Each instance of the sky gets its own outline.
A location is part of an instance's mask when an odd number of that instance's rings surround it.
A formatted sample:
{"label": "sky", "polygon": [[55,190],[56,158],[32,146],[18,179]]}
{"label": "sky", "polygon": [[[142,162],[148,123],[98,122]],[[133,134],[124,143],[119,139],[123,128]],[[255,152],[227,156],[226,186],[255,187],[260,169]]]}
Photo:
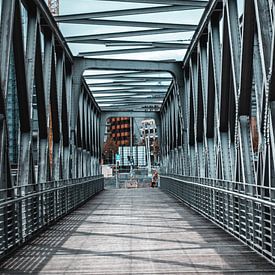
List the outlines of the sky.
{"label": "sky", "polygon": [[[152,7],[157,5],[134,3],[111,2],[96,0],[60,0],[60,15],[75,13],[82,13],[102,11],[135,8]],[[202,14],[203,10],[187,11],[166,12],[159,14],[154,14],[114,17],[109,17],[105,19],[112,19],[121,20],[165,22],[166,23],[198,24]],[[129,27],[116,27],[90,25],[64,24],[60,24],[61,30],[65,36],[70,36],[90,34],[107,33],[111,32],[115,29],[115,31],[128,31]],[[112,56],[101,56],[99,57],[134,59],[161,60],[169,60],[171,59],[182,60],[186,51],[187,50],[174,50],[172,51],[128,54]],[[132,40],[173,42],[185,40],[189,40],[192,38],[193,32],[185,32],[187,33],[167,34],[139,37],[123,38],[117,38],[123,40]],[[112,48],[101,45],[69,44],[72,51],[75,55],[82,51],[94,51],[114,49],[121,49],[117,47]],[[129,30],[143,30],[143,28],[132,28]]]}
{"label": "sky", "polygon": [[[126,9],[152,7],[162,5],[156,5],[140,3],[133,3],[98,0],[60,0],[60,15],[95,12]],[[198,10],[180,11],[166,12],[155,14],[136,15],[102,18],[107,19],[152,22],[166,23],[183,24],[191,24],[198,25],[204,10],[202,9],[196,9]],[[58,23],[64,36],[73,36],[98,34],[129,31],[144,30],[146,28],[122,27],[91,25],[70,24]],[[155,52],[112,55],[98,55],[97,58],[120,59],[153,60],[173,60],[182,61],[187,50],[183,50],[161,51]],[[193,32],[186,32],[184,33],[164,34],[145,36],[116,38],[117,40],[148,41],[170,42],[179,43],[190,41],[193,35]],[[80,52],[97,51],[124,49],[123,47],[108,47],[104,45],[74,44],[69,42],[69,46],[75,56]],[[237,0],[239,16],[242,14],[244,0]],[[105,74],[106,72],[91,70],[84,72],[84,75],[90,74]],[[103,81],[100,79],[98,80],[87,80],[87,83],[99,83]],[[104,82],[108,82],[112,80],[105,79]],[[92,88],[98,90],[107,88]],[[114,73],[111,71],[106,71],[109,73]],[[167,0],[167,4],[169,4],[169,0]],[[105,105],[109,106],[110,104]]]}
{"label": "sky", "polygon": [[[117,10],[136,8],[153,7],[162,5],[156,5],[140,3],[132,3],[96,0],[60,0],[60,15],[76,13],[82,13],[102,11]],[[203,10],[199,10],[166,12],[157,14],[135,15],[130,16],[110,17],[104,19],[126,20],[154,22],[198,24],[200,20]],[[118,27],[108,26],[90,25],[68,24],[59,24],[64,36],[69,36],[93,34],[107,33],[115,31],[123,32],[124,31],[129,31],[128,27]],[[186,50],[175,50],[171,51],[155,52],[117,55],[99,56],[100,57],[126,59],[167,60],[172,60],[174,59],[178,61],[183,60]],[[193,32],[185,32],[187,33],[167,34],[138,37],[128,37],[117,38],[121,40],[156,41],[169,42],[183,42],[183,41],[192,39]],[[74,55],[76,55],[80,52],[93,51],[98,51],[114,49],[123,49],[123,47],[107,47],[104,45],[70,44],[69,45]],[[237,0],[239,15],[242,13],[244,0]],[[132,28],[130,30],[144,30],[141,28]]]}

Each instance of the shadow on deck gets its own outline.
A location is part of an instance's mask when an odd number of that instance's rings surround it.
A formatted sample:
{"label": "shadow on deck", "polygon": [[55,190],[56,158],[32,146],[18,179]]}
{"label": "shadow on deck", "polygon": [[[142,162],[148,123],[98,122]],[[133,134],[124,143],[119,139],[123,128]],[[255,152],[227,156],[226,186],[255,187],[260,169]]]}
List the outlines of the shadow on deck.
{"label": "shadow on deck", "polygon": [[11,257],[1,264],[1,274],[24,274],[28,273],[55,274],[190,274],[206,273],[213,274],[236,273],[253,273],[258,274],[271,273],[275,274],[275,267],[251,250],[212,223],[193,211],[157,189],[141,188],[143,189],[114,189],[104,191],[85,205],[63,219],[20,249]]}

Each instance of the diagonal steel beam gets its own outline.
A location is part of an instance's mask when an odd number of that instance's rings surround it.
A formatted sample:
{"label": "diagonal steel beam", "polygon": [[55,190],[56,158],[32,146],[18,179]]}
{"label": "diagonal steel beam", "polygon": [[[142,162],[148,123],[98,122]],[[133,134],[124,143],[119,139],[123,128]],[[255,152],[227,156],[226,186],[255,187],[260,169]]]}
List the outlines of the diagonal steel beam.
{"label": "diagonal steel beam", "polygon": [[142,8],[131,9],[119,10],[108,11],[98,12],[85,13],[77,14],[73,14],[57,16],[55,18],[57,22],[64,22],[67,20],[75,20],[93,18],[102,18],[107,17],[124,16],[128,15],[147,14],[156,13],[167,12],[185,10],[196,9],[201,8],[200,6],[196,7],[193,6],[195,5],[189,5],[185,4],[187,5],[182,5],[162,6],[158,7]]}
{"label": "diagonal steel beam", "polygon": [[169,29],[166,28],[162,29],[154,29],[150,30],[134,31],[120,32],[116,32],[100,34],[87,35],[73,36],[66,37],[66,42],[71,43],[75,41],[80,41],[83,43],[89,43],[90,40],[99,39],[106,39],[110,38],[127,37],[140,36],[151,35],[160,34],[175,33],[188,32],[187,30],[183,29]]}
{"label": "diagonal steel beam", "polygon": [[143,76],[145,77],[139,76],[140,77],[132,76],[123,75],[119,76],[114,76],[98,75],[86,75],[83,77],[87,80],[94,79],[105,79],[121,81],[146,81],[144,82],[153,81],[170,81],[173,79],[170,77],[155,77]]}
{"label": "diagonal steel beam", "polygon": [[186,48],[189,46],[189,43],[172,43],[158,42],[152,41],[154,42],[148,41],[137,41],[117,40],[107,40],[93,39],[95,40],[90,40],[87,42],[88,41],[76,40],[75,40],[70,43],[76,43],[95,44],[104,45],[107,47],[112,47],[131,46],[142,46],[167,47],[179,49]]}
{"label": "diagonal steel beam", "polygon": [[101,85],[88,84],[88,85],[93,91],[93,88],[97,88],[101,87],[105,88],[106,87],[113,87],[111,88],[118,87],[132,89],[157,89],[155,90],[162,89],[168,89],[169,85],[106,85],[108,84],[103,85],[99,86]]}
{"label": "diagonal steel beam", "polygon": [[150,97],[150,98],[139,97],[133,98],[135,97],[122,98],[117,97],[113,99],[111,98],[102,98],[97,100],[98,103],[100,101],[102,104],[104,100],[104,103],[108,102],[117,103],[122,101],[125,102],[133,102],[131,103],[144,102],[152,104],[150,103],[154,102],[161,103],[163,102],[163,97],[157,98]]}
{"label": "diagonal steel beam", "polygon": [[[204,7],[207,5],[208,1],[190,0],[169,0],[169,4],[172,5],[190,5],[194,7]],[[167,4],[167,0],[105,0],[108,1],[122,2],[126,3],[129,2],[136,3],[140,3],[157,4]],[[98,0],[101,1],[106,1],[104,0]]]}
{"label": "diagonal steel beam", "polygon": [[[145,77],[149,76],[156,77],[153,75],[157,74],[156,78],[157,76],[158,78],[160,74],[163,75],[163,74],[166,75],[168,74],[164,72],[159,72],[155,73],[153,72],[149,72],[139,71],[131,72],[125,71],[127,72],[108,73],[104,71],[105,72],[101,74],[97,74],[89,75],[87,73],[87,76],[92,76],[96,78],[104,78],[105,76],[110,77],[138,77]],[[166,76],[166,77],[171,79],[173,77],[169,76]],[[86,76],[85,74],[84,77]]]}
{"label": "diagonal steel beam", "polygon": [[[142,83],[138,82],[106,82],[102,83],[88,83],[88,86],[91,87],[114,87],[129,88],[129,87],[137,88],[148,87],[146,88],[152,87],[167,88],[167,90],[170,84],[171,83],[164,85],[166,84],[153,84],[139,85]],[[135,83],[137,84],[134,84]]]}
{"label": "diagonal steel beam", "polygon": [[[92,85],[94,87],[99,87],[103,86],[106,87],[106,85],[109,86],[116,86],[118,85],[124,87],[124,85],[128,86],[139,84],[137,85],[144,83],[144,82],[148,82],[153,83],[149,85],[161,85],[161,83],[158,82],[160,81],[145,80],[143,79],[139,81],[135,80],[131,81],[115,81],[111,82],[93,83],[88,83],[88,85]],[[170,85],[171,79],[168,85],[167,83],[167,88]],[[165,84],[162,84],[163,85],[165,86]]]}
{"label": "diagonal steel beam", "polygon": [[120,26],[133,27],[148,28],[152,28],[179,29],[184,29],[187,31],[195,31],[197,26],[192,24],[176,24],[170,23],[150,22],[130,21],[117,20],[113,20],[107,19],[109,20],[101,19],[81,19],[77,20],[75,19],[71,19],[73,20],[68,20],[61,22],[63,23],[84,24],[96,25],[113,26]]}
{"label": "diagonal steel beam", "polygon": [[[139,80],[128,80],[122,81],[124,80],[120,81],[104,82],[99,83],[95,82],[87,82],[89,86],[90,85],[97,84],[97,85],[100,84],[111,84],[109,83],[116,84],[132,84],[137,83],[135,84],[140,84],[144,82],[150,82],[148,81],[144,80],[146,79],[143,79]],[[90,79],[86,79],[86,81],[88,80]],[[110,80],[109,78],[108,80]],[[151,82],[153,81],[149,81]]]}
{"label": "diagonal steel beam", "polygon": [[[108,55],[124,54],[135,53],[149,52],[158,51],[168,51],[175,50],[175,48],[165,47],[146,47],[144,48],[125,49],[119,50],[111,50],[103,51],[85,52],[81,52],[80,51],[79,56],[91,56]],[[182,47],[182,49],[186,49],[188,47]]]}
{"label": "diagonal steel beam", "polygon": [[130,113],[129,112],[141,111],[148,112],[148,113],[152,111],[158,112],[160,111],[160,107],[158,106],[149,106],[139,105],[133,106],[133,107],[129,109],[123,108],[124,106],[125,105],[121,106],[119,107],[121,108],[115,107],[107,107],[103,106],[101,107],[104,112],[114,112],[118,111],[118,108],[121,112],[122,111]]}
{"label": "diagonal steel beam", "polygon": [[137,94],[131,94],[127,95],[121,95],[113,96],[100,95],[95,97],[96,101],[99,102],[105,100],[112,100],[133,99],[145,99],[145,98],[149,100],[159,99],[163,99],[165,97],[162,95],[158,94],[154,95],[142,94],[141,95]]}
{"label": "diagonal steel beam", "polygon": [[[132,107],[138,107],[136,106],[143,108],[148,108],[149,106],[154,107],[155,107],[159,108],[161,105],[161,103],[152,103],[152,104],[148,102],[142,103],[132,103],[130,107],[129,103],[124,102],[120,102],[116,104],[110,103],[100,103],[101,109],[104,108],[112,108],[118,110],[120,110],[120,107],[123,106],[127,107],[128,111],[130,109],[132,109]],[[107,105],[109,106],[106,106]]]}
{"label": "diagonal steel beam", "polygon": [[118,111],[125,111],[142,110],[151,110],[153,109],[159,111],[161,104],[141,104],[137,103],[130,106],[127,104],[122,104],[122,103],[116,106],[109,106],[103,105],[101,108],[105,111],[107,111],[107,109],[103,109],[106,108],[108,108],[108,110]]}
{"label": "diagonal steel beam", "polygon": [[119,108],[119,111],[123,111],[128,113],[131,112],[141,112],[149,113],[153,111],[155,112],[159,112],[160,111],[160,107],[158,106],[152,106],[136,105],[129,109],[124,108],[124,106],[120,106],[120,108],[116,107],[107,107],[103,106],[101,107],[104,112],[112,113],[113,112],[117,112]]}
{"label": "diagonal steel beam", "polygon": [[[161,83],[158,83],[158,81],[143,80],[143,79],[139,81],[135,80],[131,81],[121,81],[123,82],[117,81],[110,82],[94,83],[88,83],[88,85],[90,85],[94,87],[101,87],[112,86],[110,87],[121,85],[123,88],[126,84],[126,86],[136,85],[137,84],[141,84],[145,82],[149,83],[148,82],[152,83],[152,85],[161,85]],[[168,85],[167,83],[167,88],[170,84],[170,81]]]}
{"label": "diagonal steel beam", "polygon": [[161,93],[166,94],[167,90],[168,89],[159,89],[155,90],[143,89],[135,89],[127,88],[125,89],[117,89],[99,90],[92,90],[92,94],[96,95],[97,94],[104,94],[104,93],[108,94],[113,93],[111,94],[122,93],[128,92],[131,93],[137,93],[141,94],[146,93],[155,94],[153,93],[159,94]]}
{"label": "diagonal steel beam", "polygon": [[155,102],[143,100],[144,101],[133,101],[129,100],[127,101],[108,101],[99,103],[99,107],[102,104],[111,104],[118,107],[122,104],[125,105],[127,105],[128,108],[131,108],[132,106],[139,105],[161,105],[162,103],[162,101]]}
{"label": "diagonal steel beam", "polygon": [[120,104],[125,104],[129,105],[129,107],[133,106],[137,104],[142,104],[146,105],[148,104],[153,105],[162,104],[163,100],[159,99],[160,100],[155,99],[157,100],[141,99],[143,100],[127,99],[123,99],[119,100],[99,100],[98,104],[111,104],[115,105]]}
{"label": "diagonal steel beam", "polygon": [[[128,93],[124,92],[126,93],[120,93],[116,95],[117,94],[110,94],[104,93],[106,94],[101,94],[99,93],[94,95],[95,100],[99,99],[100,98],[112,98],[112,97],[116,98],[121,96],[124,97],[135,96],[144,95],[148,95],[148,93],[140,93],[142,94],[136,93]],[[159,95],[158,93],[157,95]]]}
{"label": "diagonal steel beam", "polygon": [[[141,112],[139,111],[147,112],[149,113],[153,111],[155,112],[159,112],[160,108],[158,107],[150,107],[138,106],[134,106],[136,107],[127,110],[123,109],[120,111],[125,111],[129,113],[130,112]],[[110,108],[102,107],[104,108],[104,112],[110,112],[108,113],[116,112],[117,110],[117,108]]]}

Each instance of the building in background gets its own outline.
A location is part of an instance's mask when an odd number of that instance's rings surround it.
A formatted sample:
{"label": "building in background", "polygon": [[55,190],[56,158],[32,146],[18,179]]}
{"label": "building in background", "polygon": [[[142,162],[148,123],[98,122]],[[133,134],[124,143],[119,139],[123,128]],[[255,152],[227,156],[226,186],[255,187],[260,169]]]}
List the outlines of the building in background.
{"label": "building in background", "polygon": [[120,167],[126,169],[130,167],[131,163],[135,167],[141,167],[159,163],[158,157],[159,153],[158,136],[156,124],[154,119],[149,119],[137,121],[135,118],[123,117],[111,118],[107,119],[106,136],[103,153],[104,164],[115,164],[115,155],[117,152],[120,156]]}
{"label": "building in background", "polygon": [[152,164],[155,164],[159,162],[158,158],[159,152],[158,138],[157,127],[154,119],[148,119],[141,121],[141,130],[140,128],[141,136],[141,144],[145,144],[146,150],[148,150],[148,158],[150,154],[150,160]]}
{"label": "building in background", "polygon": [[[109,118],[107,121],[107,135],[110,136],[117,146],[130,146],[131,144],[131,140],[130,140],[133,127],[130,120],[132,118],[126,117],[117,117],[113,118]],[[133,139],[133,135],[132,133],[132,137]]]}
{"label": "building in background", "polygon": [[141,121],[141,124],[142,126],[140,130],[141,132],[141,138],[143,142],[148,136],[150,139],[150,144],[154,142],[158,137],[157,133],[157,129],[156,124],[154,119],[149,119]]}
{"label": "building in background", "polygon": [[103,153],[103,163],[106,164],[115,164],[115,154],[118,153],[118,148],[122,146],[130,146],[131,144],[131,140],[130,138],[133,131],[131,129],[132,125],[131,122],[131,118],[127,117],[112,117],[107,119],[106,124],[106,128],[104,144]]}

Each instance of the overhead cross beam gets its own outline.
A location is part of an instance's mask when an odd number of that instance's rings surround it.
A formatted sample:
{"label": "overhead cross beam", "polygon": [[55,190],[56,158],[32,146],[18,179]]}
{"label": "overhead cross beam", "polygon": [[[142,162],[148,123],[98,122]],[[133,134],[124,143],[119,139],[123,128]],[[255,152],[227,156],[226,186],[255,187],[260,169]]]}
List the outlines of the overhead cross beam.
{"label": "overhead cross beam", "polygon": [[104,105],[102,106],[101,104],[111,104],[117,107],[115,108],[119,108],[118,107],[123,105],[127,106],[127,109],[131,109],[133,106],[140,105],[138,106],[143,105],[157,106],[161,107],[163,101],[154,102],[148,101],[144,100],[136,101],[130,100],[126,100],[115,102],[117,101],[111,101],[101,102],[99,105],[103,111],[104,109]]}
{"label": "overhead cross beam", "polygon": [[[113,50],[101,51],[85,52],[81,52],[80,51],[79,56],[92,56],[109,55],[125,54],[136,53],[146,52],[161,51],[168,51],[175,50],[175,48],[167,47],[144,47],[142,48],[133,48],[129,49]],[[188,46],[183,46],[182,49],[186,49],[187,47]]]}
{"label": "overhead cross beam", "polygon": [[148,89],[152,88],[153,89],[164,88],[168,88],[170,84],[166,85],[160,85],[162,84],[156,85],[157,84],[147,85],[138,85],[130,84],[132,85],[125,83],[94,83],[92,84],[88,84],[88,86],[92,88],[95,87],[113,87],[129,88]]}
{"label": "overhead cross beam", "polygon": [[188,24],[181,24],[163,23],[157,22],[159,23],[151,22],[130,21],[119,20],[115,20],[107,19],[109,20],[99,19],[70,19],[72,20],[67,20],[62,23],[86,24],[95,25],[116,26],[122,26],[140,28],[156,28],[177,29],[184,29],[187,31],[193,31],[196,29],[196,25]]}
{"label": "overhead cross beam", "polygon": [[99,34],[86,35],[74,36],[70,36],[66,37],[66,42],[71,43],[75,41],[79,41],[78,43],[90,43],[88,42],[97,39],[107,39],[111,38],[128,37],[132,37],[152,35],[164,34],[175,33],[187,32],[187,30],[183,29],[173,29],[161,28],[159,29],[143,30],[139,31],[135,31],[115,32]]}
{"label": "overhead cross beam", "polygon": [[[151,2],[155,4],[166,4],[166,6],[149,7],[98,12],[94,12],[79,14],[73,14],[58,16],[57,15],[56,20],[61,23],[95,25],[128,27],[130,30],[123,32],[116,32],[101,34],[97,34],[66,37],[68,43],[94,44],[99,45],[105,45],[105,47],[128,47],[128,48],[112,50],[86,51],[78,53],[81,56],[89,56],[112,55],[122,54],[141,53],[157,51],[170,51],[176,49],[187,49],[189,44],[190,43],[169,43],[161,41],[126,41],[104,40],[106,39],[123,37],[127,37],[162,34],[168,33],[191,32],[195,31],[197,26],[192,24],[172,23],[154,22],[150,22],[131,20],[119,20],[113,19],[113,17],[134,15],[141,14],[148,14],[186,10],[204,8],[207,2],[205,1],[175,1],[179,3],[177,5],[170,1],[168,5],[162,1]],[[131,30],[131,28],[147,28],[142,30]],[[148,3],[145,1],[141,1],[141,3]],[[140,2],[138,1],[129,1],[132,2]]]}
{"label": "overhead cross beam", "polygon": [[116,10],[111,11],[95,12],[88,13],[74,14],[65,15],[57,16],[54,18],[58,21],[56,22],[64,23],[68,20],[77,20],[84,19],[101,18],[108,17],[125,16],[141,14],[148,14],[165,12],[178,11],[184,10],[197,9],[201,8],[201,6],[187,5],[172,5],[170,6],[166,6],[143,8],[130,9]]}
{"label": "overhead cross beam", "polygon": [[[105,86],[110,86],[114,85],[115,86],[120,85],[124,86],[123,85],[129,86],[127,85],[133,85],[134,88],[135,86],[135,84],[141,84],[145,82],[149,82],[153,85],[161,85],[161,84],[160,81],[157,81],[147,80],[142,79],[138,81],[137,80],[129,81],[114,81],[110,82],[92,83],[88,83],[89,85],[93,85],[93,87],[97,87],[102,86],[107,87]],[[169,82],[169,84],[166,85],[162,84],[162,85],[167,86],[171,85],[170,84],[169,79],[168,81],[164,81],[167,82]],[[171,79],[170,80],[171,82]]]}
{"label": "overhead cross beam", "polygon": [[157,99],[162,98],[163,100],[163,95],[159,94],[153,95],[143,94],[141,95],[137,94],[121,95],[113,96],[115,95],[109,96],[106,95],[102,94],[104,95],[99,95],[95,96],[97,102],[101,102],[98,100],[102,100],[107,99],[107,100],[114,99],[120,99],[125,98],[123,99],[138,98],[146,98],[150,99],[152,98],[154,99],[159,98]]}
{"label": "overhead cross beam", "polygon": [[128,76],[128,74],[122,74],[119,76],[112,76],[114,77],[107,75],[104,74],[100,75],[86,75],[83,77],[87,80],[91,80],[106,79],[120,81],[142,81],[146,82],[151,81],[170,81],[173,79],[170,77],[164,77],[146,76]]}
{"label": "overhead cross beam", "polygon": [[[138,106],[138,105],[136,106],[130,110],[124,109],[122,108],[123,106],[120,107],[120,110],[125,112],[129,112],[132,111],[130,112],[140,111],[144,111],[149,113],[151,110],[151,112],[153,111],[157,113],[158,113],[160,108],[158,107],[160,106],[144,106],[142,105]],[[114,111],[116,112],[119,109],[116,107],[107,107],[109,108],[104,108],[104,110],[102,111],[110,113]]]}
{"label": "overhead cross beam", "polygon": [[[103,79],[118,78],[117,81],[108,82],[102,81],[98,83],[89,83],[87,84],[99,105],[102,110],[115,106],[119,109],[119,106],[124,106],[123,108],[130,110],[138,108],[144,109],[150,109],[159,110],[163,101],[163,99],[173,79],[180,79],[181,69],[182,62],[147,61],[129,60],[117,60],[95,59],[76,57],[74,61],[75,68],[78,73],[90,70],[102,71],[102,74],[97,73],[96,75],[84,75],[87,79],[98,80]],[[165,86],[162,81],[169,82]],[[108,71],[118,71],[108,74]],[[169,78],[168,74],[172,75]]]}
{"label": "overhead cross beam", "polygon": [[125,105],[131,104],[138,104],[136,103],[143,104],[150,104],[154,105],[159,104],[161,105],[163,101],[164,100],[149,100],[151,101],[144,99],[124,99],[120,100],[116,100],[118,101],[112,100],[100,101],[99,104],[117,104],[121,103]]}
{"label": "overhead cross beam", "polygon": [[[199,7],[203,8],[207,5],[208,1],[192,0],[169,0],[169,5],[189,5],[195,7]],[[101,1],[105,1],[122,2],[126,3],[128,2],[137,3],[156,4],[167,4],[167,0],[98,0]]]}
{"label": "overhead cross beam", "polygon": [[131,93],[136,93],[141,94],[145,93],[150,94],[161,94],[159,93],[165,94],[167,93],[167,89],[166,88],[162,89],[158,89],[154,90],[150,89],[144,89],[130,88],[126,88],[124,89],[116,89],[100,90],[96,90],[92,89],[92,93],[93,95],[102,94],[107,93],[105,94],[110,94],[110,93],[114,94],[119,93],[119,94],[128,92]]}
{"label": "overhead cross beam", "polygon": [[[197,9],[203,9],[207,5],[208,1],[190,0],[173,0],[169,1],[163,0],[107,0],[116,2],[154,4],[159,5],[148,7],[130,8],[119,10],[111,10],[78,14],[69,14],[56,17],[57,22],[62,23],[109,26],[128,27],[128,30],[121,32],[114,32],[85,35],[70,36],[66,38],[68,43],[96,45],[104,45],[104,49],[84,51],[79,53],[79,57],[115,56],[117,55],[182,50],[188,50],[190,39],[180,39],[165,41],[159,41],[154,37],[146,41],[136,38],[141,36],[182,33],[187,32],[194,32],[198,25],[173,21],[159,20],[157,22],[150,19],[146,21],[141,21],[129,18],[124,19],[123,16],[156,14]],[[122,62],[122,60],[111,60],[111,61],[95,59],[75,59],[76,63],[75,67],[80,67],[80,69],[74,71],[82,72],[87,69],[96,70],[124,70],[130,72],[122,73],[118,72],[109,74],[89,75],[84,76],[85,81],[102,79],[111,80],[113,82],[106,82],[90,81],[87,85],[95,95],[99,95],[111,93],[118,95],[122,92],[130,94],[133,93],[141,95],[158,93],[162,95],[166,93],[173,80],[177,80],[179,88],[183,86],[180,73],[182,65],[174,63],[160,64],[152,63],[129,60]],[[149,72],[167,72],[171,73],[174,77],[149,76],[143,75]],[[126,39],[118,39],[122,37],[136,37],[132,40]],[[170,82],[166,85],[163,84],[162,81]],[[75,83],[80,82],[75,79]],[[126,99],[126,96],[120,98]],[[89,62],[92,66],[87,65]]]}
{"label": "overhead cross beam", "polygon": [[[149,108],[154,108],[159,110],[161,106],[161,103],[157,104],[159,105],[153,104],[152,105],[148,102],[144,102],[142,103],[128,103],[122,104],[116,103],[117,106],[115,106],[114,110],[129,110],[129,111],[137,109],[150,109],[146,106],[154,106]],[[110,105],[108,104],[103,105],[101,107],[103,111],[106,111],[105,107],[107,107],[106,105]],[[108,107],[110,109],[113,107],[111,106]],[[131,105],[129,109],[129,104]],[[125,105],[125,109],[124,107]]]}
{"label": "overhead cross beam", "polygon": [[[179,49],[186,48],[188,47],[189,43],[171,43],[148,41],[137,41],[117,40],[105,40],[96,39],[92,40],[89,40],[89,44],[95,44],[104,45],[108,47],[112,47],[131,46],[148,46],[163,47],[167,47]],[[70,42],[72,43],[79,43],[83,42],[81,39],[79,40],[74,40]]]}
{"label": "overhead cross beam", "polygon": [[174,77],[178,74],[181,74],[182,62],[157,61],[143,60],[120,60],[112,59],[114,60],[107,59],[93,58],[75,57],[74,60],[75,68],[81,72],[83,72],[86,70],[109,70],[130,71],[131,72],[140,71],[136,73],[159,73],[164,72],[172,74]]}

